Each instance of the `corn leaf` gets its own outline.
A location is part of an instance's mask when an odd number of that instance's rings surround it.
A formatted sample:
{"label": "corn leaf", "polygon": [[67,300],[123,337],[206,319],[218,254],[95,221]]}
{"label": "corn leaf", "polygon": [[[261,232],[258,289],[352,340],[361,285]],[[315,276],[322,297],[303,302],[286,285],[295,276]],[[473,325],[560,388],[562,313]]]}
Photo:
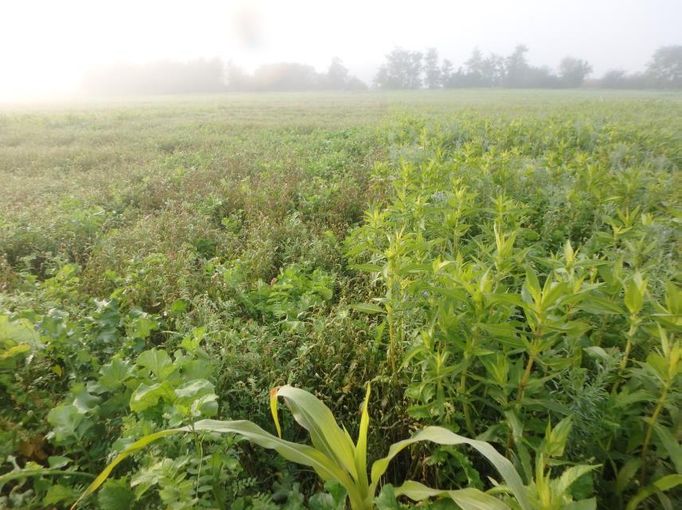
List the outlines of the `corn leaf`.
{"label": "corn leaf", "polygon": [[474,448],[488,460],[498,471],[517,500],[522,510],[532,510],[531,505],[521,478],[510,461],[496,451],[494,447],[488,443],[460,436],[444,428],[432,426],[425,428],[409,439],[394,443],[390,448],[387,456],[374,462],[371,469],[371,478],[370,493],[374,493],[380,479],[386,471],[391,460],[407,447],[421,441],[428,441],[443,445],[455,445],[466,444]]}
{"label": "corn leaf", "polygon": [[430,488],[418,482],[409,480],[401,486],[394,489],[396,496],[404,496],[412,500],[417,502],[436,497],[446,496],[450,498],[464,510],[509,510],[509,506],[500,500],[477,489],[472,488],[468,488],[457,490],[442,490]]}
{"label": "corn leaf", "polygon": [[318,399],[307,391],[287,385],[277,388],[276,395],[284,398],[296,421],[309,432],[314,447],[341,466],[357,480],[358,476],[355,467],[355,448],[351,440],[338,425],[331,411]]}
{"label": "corn leaf", "polygon": [[363,497],[359,493],[356,486],[350,476],[331,459],[318,450],[310,446],[289,442],[267,432],[250,421],[242,420],[231,421],[201,420],[190,426],[160,431],[143,437],[126,448],[114,458],[86,489],[73,506],[74,508],[87,497],[95,492],[106,480],[116,466],[132,454],[144,448],[156,440],[178,433],[196,432],[229,433],[237,434],[262,447],[275,450],[287,460],[313,468],[318,475],[325,481],[338,481],[346,490],[352,501],[362,501]]}
{"label": "corn leaf", "polygon": [[360,486],[360,491],[368,496],[369,482],[367,476],[367,441],[369,422],[368,406],[371,391],[371,387],[368,383],[365,399],[363,403],[362,411],[354,457],[357,476],[357,481]]}

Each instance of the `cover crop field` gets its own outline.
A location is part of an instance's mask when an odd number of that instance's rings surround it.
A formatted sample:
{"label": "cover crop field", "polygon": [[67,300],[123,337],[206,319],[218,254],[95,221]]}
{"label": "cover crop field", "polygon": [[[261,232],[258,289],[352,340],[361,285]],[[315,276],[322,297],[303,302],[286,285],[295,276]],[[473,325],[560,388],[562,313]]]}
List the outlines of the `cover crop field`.
{"label": "cover crop field", "polygon": [[582,91],[465,91],[208,96],[35,107],[0,107],[0,508],[36,508],[303,509],[434,508],[552,510],[682,508],[682,299],[680,261],[682,242],[682,93]]}

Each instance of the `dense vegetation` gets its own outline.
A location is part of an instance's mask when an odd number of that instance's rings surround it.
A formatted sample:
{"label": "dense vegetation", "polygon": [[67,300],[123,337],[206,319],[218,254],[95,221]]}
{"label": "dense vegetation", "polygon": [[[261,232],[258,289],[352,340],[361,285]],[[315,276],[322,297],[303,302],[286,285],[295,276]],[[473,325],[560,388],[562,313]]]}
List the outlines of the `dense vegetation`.
{"label": "dense vegetation", "polygon": [[[0,111],[0,506],[10,508],[67,508],[85,493],[79,507],[109,509],[148,508],[343,509],[347,492],[355,509],[374,495],[377,508],[396,509],[434,495],[419,505],[437,508],[609,509],[676,508],[682,499],[682,369],[680,264],[681,230],[682,101],[679,94],[443,91],[399,94],[260,95]],[[291,464],[263,448],[293,448],[270,434],[303,444],[308,439],[296,422],[309,429],[314,448],[344,462],[334,446],[347,438],[311,395],[284,384],[315,394],[349,430],[355,461],[324,484],[288,449]],[[273,428],[268,392],[275,387],[294,413],[281,415]],[[84,492],[96,475],[112,460],[119,463],[96,493]],[[367,477],[368,462],[399,452],[392,444],[410,437],[400,454]],[[441,489],[468,489],[450,493],[431,492],[418,483]],[[325,425],[316,430],[314,418],[325,415]]]}
{"label": "dense vegetation", "polygon": [[[593,71],[588,61],[568,56],[561,60],[556,71],[547,66],[534,66],[529,63],[526,55],[529,50],[525,45],[519,45],[507,56],[491,53],[485,55],[476,47],[467,61],[455,69],[453,62],[446,58],[441,60],[436,49],[431,48],[424,52],[396,48],[386,55],[386,60],[375,76],[374,83],[379,89],[417,89],[423,87],[431,89],[446,88],[488,87],[525,88],[573,88],[582,86]],[[682,87],[682,45],[660,47],[655,51],[643,72],[627,73],[623,70],[615,69],[609,70],[600,78],[590,80],[588,84],[593,87],[624,89],[636,89],[659,88],[678,89]]]}
{"label": "dense vegetation", "polygon": [[[457,66],[447,58],[441,59],[436,48],[430,48],[423,52],[396,48],[386,55],[373,80],[375,88],[388,90],[407,89],[500,88],[576,88],[584,86],[619,89],[682,89],[682,45],[662,46],[655,51],[643,72],[628,73],[620,69],[609,70],[601,78],[586,80],[592,73],[592,66],[588,61],[568,56],[562,59],[555,70],[547,66],[534,66],[527,59],[529,48],[519,44],[509,55],[485,54],[476,47],[466,61]],[[326,70],[318,73],[313,66],[292,62],[284,62],[262,65],[250,74],[233,61],[225,63],[218,59],[201,59],[184,62],[160,61],[143,64],[116,64],[91,70],[83,79],[82,88],[89,93],[100,95],[141,95],[260,91],[313,91],[317,90],[360,91],[367,89],[367,85],[349,72],[340,58],[334,57]]]}

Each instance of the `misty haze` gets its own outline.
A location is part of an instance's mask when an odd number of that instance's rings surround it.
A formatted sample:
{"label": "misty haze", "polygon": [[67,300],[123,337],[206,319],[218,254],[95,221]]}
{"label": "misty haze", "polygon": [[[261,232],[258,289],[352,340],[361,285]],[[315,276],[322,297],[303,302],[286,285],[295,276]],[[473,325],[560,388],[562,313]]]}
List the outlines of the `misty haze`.
{"label": "misty haze", "polygon": [[75,509],[396,510],[406,508],[478,510],[670,510],[682,508],[682,223],[682,3],[673,0],[340,2],[253,0],[143,1],[28,0],[0,5],[0,509]]}

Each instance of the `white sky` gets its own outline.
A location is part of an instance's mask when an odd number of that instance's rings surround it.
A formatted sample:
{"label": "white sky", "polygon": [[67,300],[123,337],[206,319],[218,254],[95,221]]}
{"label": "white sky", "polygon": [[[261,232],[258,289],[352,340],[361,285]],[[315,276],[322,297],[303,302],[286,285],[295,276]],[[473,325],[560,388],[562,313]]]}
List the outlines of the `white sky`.
{"label": "white sky", "polygon": [[597,76],[611,68],[641,70],[657,46],[682,43],[682,0],[409,0],[191,0],[0,0],[0,100],[7,100],[77,92],[82,73],[93,66],[116,62],[143,62],[158,59],[182,60],[200,57],[231,59],[249,69],[262,63],[286,61],[309,63],[323,71],[333,55],[341,57],[352,72],[369,81],[386,53],[395,45],[418,50],[433,46],[458,66],[476,45],[485,52],[509,53],[518,42],[530,47],[529,58],[532,64],[554,66],[566,54],[590,60]]}

